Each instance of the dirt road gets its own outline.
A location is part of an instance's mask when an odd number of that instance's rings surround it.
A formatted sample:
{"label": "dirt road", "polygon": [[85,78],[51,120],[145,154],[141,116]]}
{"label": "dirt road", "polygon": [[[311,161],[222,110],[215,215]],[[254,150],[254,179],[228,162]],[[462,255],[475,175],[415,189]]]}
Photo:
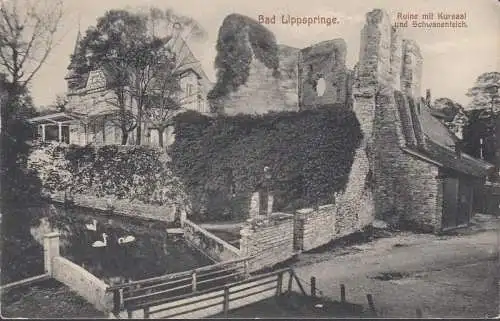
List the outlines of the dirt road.
{"label": "dirt road", "polygon": [[417,308],[421,309],[423,317],[491,317],[499,314],[499,274],[498,253],[499,247],[498,220],[494,218],[488,222],[490,228],[464,235],[444,236],[401,234],[388,238],[378,239],[370,243],[346,248],[341,256],[337,253],[328,252],[300,255],[299,260],[295,265],[297,274],[304,280],[309,280],[311,276],[317,277],[317,286],[324,295],[337,300],[340,298],[340,284],[345,284],[348,302],[367,305],[366,294],[372,294],[380,317],[415,317]]}

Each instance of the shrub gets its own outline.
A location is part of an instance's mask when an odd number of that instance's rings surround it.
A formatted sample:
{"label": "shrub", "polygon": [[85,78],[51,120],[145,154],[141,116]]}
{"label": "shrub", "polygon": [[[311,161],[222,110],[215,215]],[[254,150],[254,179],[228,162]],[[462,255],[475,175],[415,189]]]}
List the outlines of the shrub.
{"label": "shrub", "polygon": [[[43,183],[43,187],[50,192],[62,191],[68,188],[75,192],[101,197],[107,197],[119,199],[138,200],[148,204],[166,205],[172,203],[186,205],[181,182],[174,176],[163,151],[146,146],[121,146],[113,145],[96,147],[91,145],[83,146],[72,145],[68,146],[62,146],[55,144],[49,144],[34,151],[30,156],[30,167],[36,170]],[[63,156],[59,157],[60,152]]]}
{"label": "shrub", "polygon": [[58,143],[46,143],[36,148],[29,154],[28,161],[28,168],[35,171],[41,181],[43,189],[50,191],[62,191],[67,188],[72,180],[72,173],[70,172],[69,163],[64,157],[62,146]]}

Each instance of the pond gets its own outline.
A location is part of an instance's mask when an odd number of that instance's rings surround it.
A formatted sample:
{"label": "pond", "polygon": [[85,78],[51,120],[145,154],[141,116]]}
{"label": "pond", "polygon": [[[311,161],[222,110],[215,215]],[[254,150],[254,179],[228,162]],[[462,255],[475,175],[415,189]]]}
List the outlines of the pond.
{"label": "pond", "polygon": [[[127,280],[138,280],[170,273],[179,272],[214,263],[210,259],[191,247],[180,237],[167,236],[166,230],[167,226],[165,222],[149,221],[120,216],[80,207],[66,207],[62,205],[48,204],[39,225],[31,228],[31,234],[39,243],[43,244],[43,235],[52,231],[57,231],[61,233],[60,244],[61,255],[86,269],[91,273],[108,283],[121,283]],[[99,241],[102,247],[93,247]],[[132,242],[122,242],[130,238]]]}

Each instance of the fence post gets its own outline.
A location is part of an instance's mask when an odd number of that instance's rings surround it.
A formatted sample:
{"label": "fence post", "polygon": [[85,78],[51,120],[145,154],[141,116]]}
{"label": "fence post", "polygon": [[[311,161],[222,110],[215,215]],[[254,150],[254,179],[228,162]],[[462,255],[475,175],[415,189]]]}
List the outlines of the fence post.
{"label": "fence post", "polygon": [[224,316],[227,317],[229,309],[229,288],[230,287],[226,286],[224,288],[224,299],[223,306]]}
{"label": "fence post", "polygon": [[123,308],[123,289],[117,289],[113,291],[113,312],[115,313],[119,313]]}
{"label": "fence post", "polygon": [[193,270],[192,275],[192,290],[194,293],[197,289],[196,271],[197,270]]}
{"label": "fence post", "polygon": [[149,307],[145,307],[144,310],[144,319],[149,319]]}
{"label": "fence post", "polygon": [[276,291],[276,296],[280,296],[282,293],[282,288],[283,276],[283,272],[282,272],[278,274],[277,286]]}
{"label": "fence post", "polygon": [[312,297],[316,297],[316,279],[313,275],[310,279],[311,289],[311,295]]}
{"label": "fence post", "polygon": [[422,318],[422,310],[419,308],[416,309],[416,314],[417,318]]}
{"label": "fence post", "polygon": [[292,270],[291,269],[289,273],[288,286],[288,294],[290,294],[292,290],[292,286],[293,280]]}
{"label": "fence post", "polygon": [[343,304],[346,300],[346,298],[345,285],[343,284],[340,285],[341,291],[341,301]]}
{"label": "fence post", "polygon": [[367,294],[367,298],[369,305],[370,309],[374,314],[376,317],[376,310],[374,305],[373,298],[371,294]]}
{"label": "fence post", "polygon": [[44,235],[44,268],[45,272],[51,276],[53,276],[53,258],[60,256],[59,241],[60,233],[56,232],[52,232]]}

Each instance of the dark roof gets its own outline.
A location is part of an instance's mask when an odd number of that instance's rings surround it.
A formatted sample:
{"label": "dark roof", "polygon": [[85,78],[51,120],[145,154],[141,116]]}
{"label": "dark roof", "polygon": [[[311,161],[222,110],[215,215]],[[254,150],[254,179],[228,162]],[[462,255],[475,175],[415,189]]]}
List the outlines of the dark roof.
{"label": "dark roof", "polygon": [[479,177],[487,177],[494,169],[493,165],[484,161],[471,156],[462,152],[457,152],[456,146],[459,140],[447,127],[432,115],[432,110],[420,99],[414,100],[408,97],[403,97],[403,99],[397,99],[398,109],[400,114],[402,130],[405,136],[406,146],[403,150],[408,153],[425,161],[440,167],[453,170],[468,175]]}
{"label": "dark roof", "polygon": [[420,101],[420,113],[417,114],[423,131],[431,140],[435,141],[440,144],[445,146],[449,146],[454,148],[455,143],[459,141],[455,134],[450,131],[445,125],[433,116],[430,108]]}

